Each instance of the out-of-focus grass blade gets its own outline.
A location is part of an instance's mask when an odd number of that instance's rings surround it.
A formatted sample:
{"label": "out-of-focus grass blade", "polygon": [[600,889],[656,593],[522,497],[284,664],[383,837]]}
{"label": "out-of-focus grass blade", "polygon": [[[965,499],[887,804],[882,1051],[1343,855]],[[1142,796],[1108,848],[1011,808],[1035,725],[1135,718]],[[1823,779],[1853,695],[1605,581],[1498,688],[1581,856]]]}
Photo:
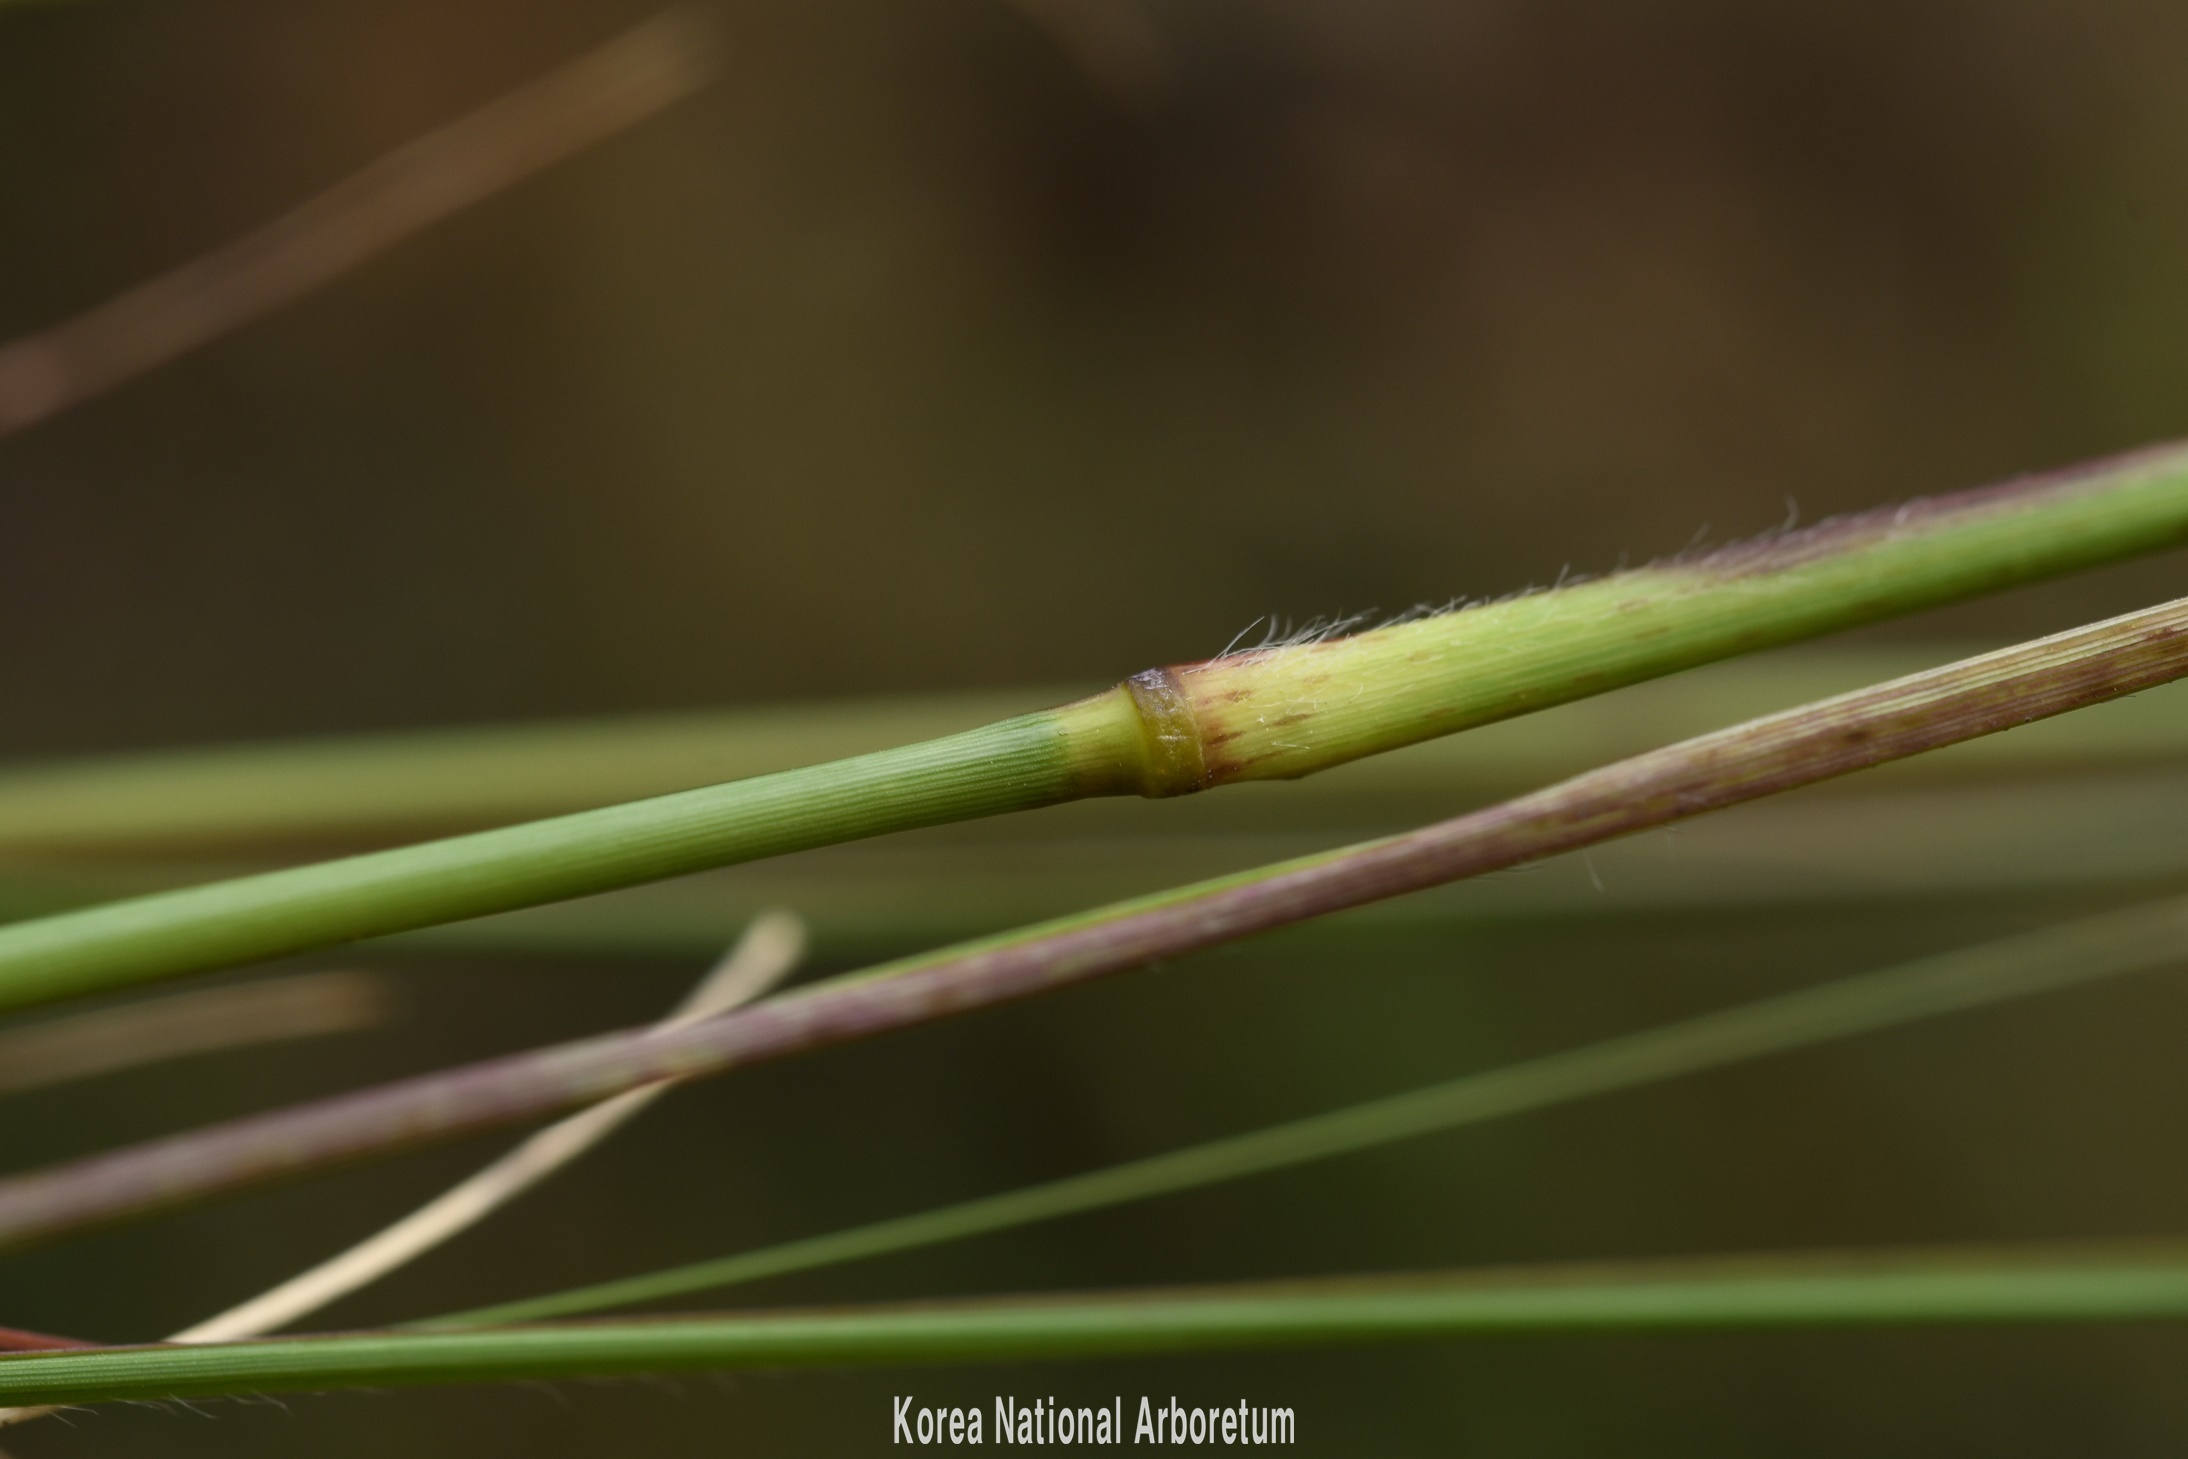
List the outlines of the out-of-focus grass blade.
{"label": "out-of-focus grass blade", "polygon": [[[0,1180],[0,1238],[21,1244],[327,1165],[566,1110],[657,1079],[706,1077],[1032,997],[1324,917],[1660,828],[2188,677],[2188,598],[1706,734],[1595,770],[1517,799],[1404,832],[1177,888],[807,986],[759,1006],[682,1029],[624,1031],[483,1061],[236,1120]],[[305,950],[323,936],[397,930],[478,915],[509,891],[575,893],[602,874],[651,870],[659,880],[705,845],[711,791],[524,828],[224,885],[1,929],[21,1001],[184,970],[192,959]],[[906,752],[853,760],[850,778],[814,788],[808,771],[772,778],[790,797],[743,807],[727,824],[787,852],[817,828],[797,823],[794,803],[809,790],[846,818],[818,829],[874,828],[872,817],[1006,801],[1023,788],[1011,777],[963,778],[990,762],[984,744],[1037,761],[1047,728],[1033,716],[911,751],[907,798],[875,811],[859,788],[889,784]],[[497,866],[513,880],[467,887],[457,874]],[[1143,743],[1148,763],[1173,765],[1173,742]],[[1113,701],[1105,696],[1070,709],[1068,719]]]}
{"label": "out-of-focus grass blade", "polygon": [[963,730],[1068,697],[1036,690],[1016,695],[977,695],[522,726],[401,733],[312,741],[236,745],[17,766],[0,772],[0,854],[102,852],[164,847],[383,841],[497,825],[822,762]]}
{"label": "out-of-focus grass blade", "polygon": [[598,1311],[951,1241],[1206,1186],[1902,1024],[2188,959],[2188,897],[2126,910],[1911,962],[1330,1113],[996,1196],[720,1259],[435,1319],[417,1326],[443,1328],[490,1326]]}
{"label": "out-of-focus grass blade", "polygon": [[[2188,881],[2188,774],[2151,771],[2002,784],[1912,785],[1888,793],[1817,791],[1741,808],[1661,836],[1641,837],[1345,914],[1329,930],[1429,928],[1624,914],[1683,914],[1828,906],[1900,906],[2003,896],[2050,898],[2067,914],[2092,893],[2154,894]],[[881,956],[1053,917],[1090,902],[1121,898],[1306,853],[1321,843],[1313,832],[1264,831],[1164,837],[1098,834],[1004,840],[925,832],[887,842],[826,850],[605,896],[408,934],[385,947],[496,954],[692,957],[703,954],[741,914],[768,905],[796,905],[810,919],[821,955],[838,959]],[[1348,833],[1380,832],[1379,822]]]}
{"label": "out-of-focus grass blade", "polygon": [[366,971],[330,970],[150,997],[119,1006],[49,1018],[0,1030],[0,1093],[16,1093],[179,1058],[260,1044],[365,1029],[388,1021],[397,1002],[387,980]]}
{"label": "out-of-focus grass blade", "polygon": [[714,40],[696,16],[671,11],[433,131],[413,139],[259,228],[56,325],[0,346],[0,436],[28,427],[158,368],[328,284],[386,249],[572,155],[653,116],[702,87],[714,71]]}
{"label": "out-of-focus grass blade", "polygon": [[0,1403],[22,1405],[200,1397],[281,1391],[551,1379],[661,1371],[1060,1359],[1205,1350],[1543,1334],[2171,1320],[2188,1319],[2188,1249],[2174,1245],[1889,1251],[1545,1267],[618,1322],[578,1323],[460,1333],[370,1333],[196,1346],[114,1348],[0,1355]]}
{"label": "out-of-focus grass blade", "polygon": [[[1925,782],[1807,791],[1693,823],[1671,836],[1643,837],[1348,914],[1338,926],[1416,928],[1621,914],[1678,915],[1737,909],[1905,905],[2009,896],[2051,898],[2066,916],[2089,894],[2158,892],[2188,881],[2188,766],[2003,781]],[[406,952],[436,955],[705,958],[766,907],[796,905],[811,923],[819,955],[834,960],[877,958],[1057,916],[1072,909],[1310,852],[1332,832],[1202,813],[1223,808],[1213,799],[1176,805],[1176,834],[1136,833],[1125,816],[1138,802],[1100,801],[973,828],[945,828],[845,846],[403,935],[375,945],[376,957]],[[0,869],[0,920],[46,913],[253,870],[233,861],[55,860]],[[1373,805],[1339,833],[1358,837],[1391,828]]]}
{"label": "out-of-focus grass blade", "polygon": [[[217,747],[0,768],[0,856],[115,854],[150,850],[376,844],[498,825],[807,765],[946,734],[1071,697],[1071,689],[985,694]],[[1708,667],[1336,768],[1294,785],[1245,787],[1198,813],[1232,825],[1265,823],[1273,816],[1304,828],[1390,816],[1416,821],[1422,795],[1467,800],[1501,795],[1709,729],[1956,658],[1964,644],[1897,649],[1803,649]],[[2170,686],[2066,718],[1931,755],[1891,773],[1898,778],[2110,767],[2188,758],[2188,688]],[[1137,824],[1146,807],[1109,802],[1095,813],[1118,825]]]}
{"label": "out-of-focus grass blade", "polygon": [[[274,1288],[169,1337],[172,1342],[209,1342],[256,1336],[288,1326],[459,1235],[584,1154],[667,1092],[671,1085],[661,1084],[632,1090],[548,1127],[395,1223]],[[661,1026],[676,1027],[719,1015],[765,994],[795,966],[806,944],[803,927],[792,915],[777,912],[760,918]]]}

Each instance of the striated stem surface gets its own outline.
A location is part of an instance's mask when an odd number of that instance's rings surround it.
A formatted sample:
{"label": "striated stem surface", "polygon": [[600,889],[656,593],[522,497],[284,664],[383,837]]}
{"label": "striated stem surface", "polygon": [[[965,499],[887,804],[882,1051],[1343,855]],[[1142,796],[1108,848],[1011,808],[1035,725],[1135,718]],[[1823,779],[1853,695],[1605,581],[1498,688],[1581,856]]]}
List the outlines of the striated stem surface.
{"label": "striated stem surface", "polygon": [[406,1330],[474,1329],[582,1315],[913,1249],[1208,1186],[1407,1139],[1624,1090],[1815,1044],[2188,960],[2188,898],[2176,898],[1929,957],[1310,1117],[1012,1191],[712,1260],[403,1324]]}
{"label": "striated stem surface", "polygon": [[538,1380],[662,1371],[1038,1360],[1299,1345],[1434,1340],[1468,1336],[2181,1320],[2188,1317],[2188,1252],[2179,1243],[1901,1250],[1516,1268],[523,1327],[459,1334],[364,1333],[197,1346],[113,1348],[0,1355],[0,1402],[27,1405],[195,1397],[333,1388]]}
{"label": "striated stem surface", "polygon": [[923,744],[587,812],[70,912],[0,928],[0,1009],[502,912],[847,840],[1108,794],[1172,795],[1239,780],[1285,778],[1716,659],[2177,543],[2188,536],[2188,447],[2166,446],[2044,477],[1882,509],[1699,557],[1325,642],[1292,645],[1145,673],[1097,697]]}
{"label": "striated stem surface", "polygon": [[2188,598],[1739,725],[1610,765],[1533,794],[1413,832],[1191,886],[826,983],[690,1029],[607,1035],[229,1123],[0,1182],[0,1245],[13,1244],[386,1150],[549,1114],[655,1080],[697,1077],[989,1006],[1449,881],[1498,870],[2083,707],[2188,675]]}

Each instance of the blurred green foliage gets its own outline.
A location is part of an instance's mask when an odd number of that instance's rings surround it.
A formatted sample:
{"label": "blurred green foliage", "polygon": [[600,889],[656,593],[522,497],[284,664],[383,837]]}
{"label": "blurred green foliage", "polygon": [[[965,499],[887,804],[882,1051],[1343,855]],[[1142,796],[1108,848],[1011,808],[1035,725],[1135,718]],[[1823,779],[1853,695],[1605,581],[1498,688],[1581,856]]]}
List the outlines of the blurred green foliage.
{"label": "blurred green foliage", "polygon": [[[1378,3],[1146,4],[1167,60],[1154,87],[1122,95],[1011,3],[730,5],[731,69],[702,99],[404,246],[317,298],[0,448],[0,750],[24,759],[238,740],[1085,681],[1214,651],[1250,621],[1497,593],[1776,524],[2007,475],[2179,432],[2188,393],[2187,11],[2145,3]],[[1117,983],[682,1093],[588,1169],[333,1316],[371,1323],[804,1235],[1293,1117],[2178,886],[2178,773],[2137,757],[2032,781],[1889,776],[1472,890],[1478,910],[1301,932]],[[2188,991],[2167,977],[1996,1012],[1055,1227],[769,1286],[761,1299],[852,1298],[1726,1249],[2174,1232],[2188,1220],[2177,1038]],[[188,257],[640,16],[599,0],[287,8],[257,0],[90,0],[1,16],[0,170],[17,205],[0,331],[36,329]],[[1496,1343],[921,1376],[922,1393],[1173,1391],[1294,1403],[1321,1453],[2147,1454],[2188,1437],[2187,1334],[2153,1330]],[[1309,788],[1255,787],[1238,808],[1109,806],[765,870],[778,880],[665,888],[618,925],[674,935],[577,960],[510,937],[490,958],[406,955],[407,1024],[10,1100],[0,1131],[11,1166],[652,1015],[753,901],[810,904],[829,959],[1264,858],[1278,841],[1424,820],[1496,790],[1470,781],[1369,790],[1325,817]],[[118,1410],[8,1438],[18,1454],[866,1453],[903,1379],[889,1375],[312,1399],[190,1416]],[[96,1236],[0,1270],[0,1320],[118,1339],[166,1331],[318,1259],[474,1164],[491,1140]],[[2025,635],[2176,594],[2176,559],[2130,566],[1875,632],[1870,641]],[[33,867],[5,896],[78,896],[205,872],[188,864]]]}

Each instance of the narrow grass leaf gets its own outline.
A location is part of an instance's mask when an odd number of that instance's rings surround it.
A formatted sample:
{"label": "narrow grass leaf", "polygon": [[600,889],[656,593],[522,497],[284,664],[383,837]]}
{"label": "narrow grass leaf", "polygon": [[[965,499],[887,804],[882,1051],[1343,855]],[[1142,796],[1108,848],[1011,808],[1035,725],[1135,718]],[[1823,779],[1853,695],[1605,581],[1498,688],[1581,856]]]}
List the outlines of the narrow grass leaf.
{"label": "narrow grass leaf", "polygon": [[2188,450],[2174,445],[2018,483],[1901,505],[1548,592],[1388,626],[1348,638],[1287,644],[1143,673],[1099,696],[920,745],[572,815],[138,899],[0,927],[0,1009],[500,912],[853,839],[1108,794],[1176,795],[1234,782],[1290,778],[1710,661],[2173,544],[2188,536]]}
{"label": "narrow grass leaf", "polygon": [[[1059,690],[843,701],[692,713],[264,742],[27,762],[0,768],[0,854],[9,866],[74,872],[86,902],[241,874],[258,853],[348,849],[468,831],[813,765],[970,729],[1068,698]],[[1280,798],[1218,799],[1258,825],[1274,816],[1303,828],[1362,822],[1395,801],[1506,795],[1720,726],[1921,670],[1998,645],[1809,646],[1729,661],[1368,759],[1284,787]],[[2188,759],[2188,690],[2176,687],[2051,723],[2041,730],[1957,748],[1908,766],[1909,776],[1962,778],[2137,767]],[[115,863],[155,873],[147,886],[97,886],[85,872]]]}
{"label": "narrow grass leaf", "polygon": [[0,1094],[18,1093],[186,1057],[257,1045],[361,1030],[387,1023],[396,1009],[395,993],[384,978],[366,971],[330,970],[167,994],[122,1005],[53,1017],[0,1031]]}
{"label": "narrow grass leaf", "polygon": [[227,1396],[302,1390],[544,1380],[695,1370],[1010,1362],[1297,1346],[1533,1335],[2172,1321],[2188,1320],[2188,1249],[2176,1244],[2096,1248],[1974,1248],[1580,1265],[715,1316],[537,1326],[462,1333],[359,1334],[196,1346],[117,1348],[0,1354],[0,1401],[23,1405]]}
{"label": "narrow grass leaf", "polygon": [[406,1327],[433,1330],[503,1325],[595,1312],[943,1243],[1198,1188],[1887,1028],[2188,960],[2188,898],[2178,898],[1919,960],[1302,1120],[1011,1192],[724,1258],[440,1317]]}
{"label": "narrow grass leaf", "polygon": [[394,151],[267,225],[48,330],[0,347],[0,436],[35,424],[194,350],[326,284],[400,241],[594,143],[648,118],[698,89],[712,68],[708,38],[690,16],[669,12],[558,70]]}
{"label": "narrow grass leaf", "polygon": [[[629,1090],[550,1126],[435,1199],[362,1242],[259,1296],[173,1335],[168,1341],[183,1343],[222,1341],[261,1335],[293,1323],[372,1282],[460,1234],[584,1154],[658,1099],[671,1086],[660,1082]],[[777,912],[761,917],[659,1028],[688,1027],[747,1003],[767,992],[794,968],[804,947],[804,929],[793,916]]]}
{"label": "narrow grass leaf", "polygon": [[664,1078],[690,1078],[853,1040],[1022,997],[1643,830],[2047,717],[2188,675],[2188,599],[2178,601],[1748,723],[1611,765],[1534,794],[1420,830],[1139,900],[828,982],[686,1030],[610,1034],[257,1116],[0,1181],[0,1244],[17,1244],[326,1165],[560,1111]]}

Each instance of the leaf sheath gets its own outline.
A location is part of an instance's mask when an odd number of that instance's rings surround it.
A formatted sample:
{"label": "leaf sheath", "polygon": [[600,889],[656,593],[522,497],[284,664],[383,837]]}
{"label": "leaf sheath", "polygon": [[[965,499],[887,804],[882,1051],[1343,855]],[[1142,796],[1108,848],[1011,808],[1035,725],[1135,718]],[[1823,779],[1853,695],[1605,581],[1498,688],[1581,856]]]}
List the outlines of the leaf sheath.
{"label": "leaf sheath", "polygon": [[1506,803],[1409,833],[1176,890],[822,984],[691,1029],[606,1035],[275,1112],[0,1181],[0,1245],[10,1245],[379,1152],[554,1113],[653,1080],[695,1078],[1009,1001],[1404,893],[1519,864],[2051,716],[2188,675],[2188,598],[1785,712],[1628,759]]}
{"label": "leaf sheath", "polygon": [[452,922],[832,843],[1104,794],[1172,795],[1239,780],[1289,777],[1706,662],[2177,543],[2188,536],[2188,449],[2172,445],[2016,483],[1885,508],[1703,556],[1324,642],[1299,644],[1147,672],[1091,699],[924,744],[568,816],[135,899],[0,928],[0,1009]]}

